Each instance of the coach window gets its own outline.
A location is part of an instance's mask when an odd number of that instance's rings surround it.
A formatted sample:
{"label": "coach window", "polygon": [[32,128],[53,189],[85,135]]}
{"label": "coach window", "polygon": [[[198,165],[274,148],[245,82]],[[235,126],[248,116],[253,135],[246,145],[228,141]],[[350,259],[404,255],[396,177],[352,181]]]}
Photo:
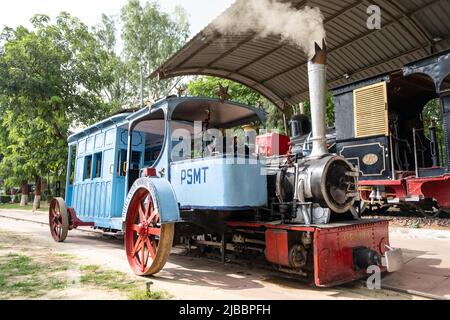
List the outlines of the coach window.
{"label": "coach window", "polygon": [[85,157],[84,169],[84,180],[88,180],[91,179],[92,167],[92,155],[90,155]]}
{"label": "coach window", "polygon": [[100,178],[102,174],[101,169],[102,171],[102,153],[96,153],[94,156],[94,179],[96,178]]}

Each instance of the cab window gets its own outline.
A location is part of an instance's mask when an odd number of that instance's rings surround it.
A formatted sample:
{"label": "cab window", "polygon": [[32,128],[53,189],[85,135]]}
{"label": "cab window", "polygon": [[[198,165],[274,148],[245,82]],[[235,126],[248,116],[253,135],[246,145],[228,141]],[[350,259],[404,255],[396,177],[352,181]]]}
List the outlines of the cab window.
{"label": "cab window", "polygon": [[134,170],[138,170],[140,169],[141,157],[141,152],[135,151],[132,152],[131,163],[130,168]]}

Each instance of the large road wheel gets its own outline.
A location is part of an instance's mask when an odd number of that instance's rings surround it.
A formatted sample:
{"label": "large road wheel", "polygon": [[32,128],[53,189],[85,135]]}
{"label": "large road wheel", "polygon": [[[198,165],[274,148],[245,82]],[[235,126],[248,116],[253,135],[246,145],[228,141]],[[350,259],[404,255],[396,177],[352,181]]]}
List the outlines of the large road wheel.
{"label": "large road wheel", "polygon": [[69,215],[67,207],[65,201],[61,198],[55,198],[50,202],[49,215],[49,223],[51,234],[53,238],[56,242],[63,242],[66,238],[68,233],[69,227]]}
{"label": "large road wheel", "polygon": [[161,218],[154,201],[154,196],[147,187],[141,186],[135,190],[127,211],[125,234],[125,244],[128,261],[134,273],[143,276],[155,274],[159,272],[164,266],[167,261],[171,251],[174,237],[174,224],[161,224]]}

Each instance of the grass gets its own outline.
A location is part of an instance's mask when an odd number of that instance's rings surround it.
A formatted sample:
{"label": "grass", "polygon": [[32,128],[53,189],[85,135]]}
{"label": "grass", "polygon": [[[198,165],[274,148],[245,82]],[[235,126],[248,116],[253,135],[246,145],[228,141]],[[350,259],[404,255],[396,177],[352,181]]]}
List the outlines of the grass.
{"label": "grass", "polygon": [[68,253],[64,253],[60,252],[61,253],[54,253],[55,256],[68,259],[75,259],[77,258],[73,255]]}
{"label": "grass", "polygon": [[0,264],[0,272],[9,276],[17,276],[34,275],[39,272],[40,266],[37,264],[33,263],[31,258],[27,256],[20,255],[13,253],[9,253],[6,257],[5,261]]}
{"label": "grass", "polygon": [[118,292],[126,298],[133,300],[149,300],[168,299],[172,297],[165,291],[155,291],[148,287],[145,282],[137,278],[132,278],[128,274],[118,271],[105,269],[98,265],[80,265],[76,263],[77,256],[68,253],[60,252],[53,252],[49,248],[40,246],[31,239],[23,237],[11,232],[0,230],[0,300],[17,298],[24,299],[49,297],[73,286],[82,290],[96,289]]}
{"label": "grass", "polygon": [[45,295],[48,291],[64,289],[67,285],[67,281],[57,273],[68,269],[68,265],[62,264],[44,264],[38,263],[28,256],[10,253],[0,258],[0,298],[22,297],[29,298],[37,298]]}
{"label": "grass", "polygon": [[[72,272],[70,269],[75,267],[66,261],[64,262],[39,263],[27,256],[14,253],[10,253],[5,256],[0,257],[0,299],[5,299],[17,297],[24,298],[36,298],[43,297],[51,291],[63,290],[71,285],[76,285],[76,280],[68,281],[66,271]],[[87,288],[90,287],[96,287],[111,290],[116,290],[125,294],[131,300],[157,300],[170,298],[168,293],[161,291],[154,291],[148,290],[146,284],[141,281],[131,280],[127,274],[122,272],[111,270],[106,270],[97,265],[79,266],[80,276],[80,283]],[[71,255],[63,254],[56,254],[60,257],[66,257]]]}
{"label": "grass", "polygon": [[419,222],[415,221],[416,222],[411,223],[410,228],[415,229],[420,229],[421,227]]}
{"label": "grass", "polygon": [[[51,291],[63,290],[71,285],[76,285],[76,280],[68,281],[67,272],[73,272],[72,268],[79,268],[81,285],[87,287],[96,287],[109,290],[114,290],[123,293],[131,300],[157,300],[170,297],[167,293],[158,291],[148,291],[144,282],[140,281],[131,280],[127,274],[122,272],[111,270],[106,270],[97,265],[75,266],[66,261],[52,261],[49,263],[38,263],[28,256],[10,253],[0,258],[0,299],[17,298],[36,298],[43,297]],[[71,255],[63,254],[58,254],[59,257],[66,257]]]}
{"label": "grass", "polygon": [[81,283],[101,287],[112,290],[118,290],[122,292],[125,292],[130,300],[156,300],[169,298],[169,296],[166,292],[160,291],[152,291],[147,289],[146,284],[140,281],[130,280],[127,274],[122,272],[110,270],[105,270],[97,265],[88,265],[81,267],[82,274],[81,279]]}
{"label": "grass", "polygon": [[[19,210],[23,210],[32,211],[33,209],[33,204],[31,204],[24,206],[20,206],[20,204],[16,203],[14,204],[0,204],[0,209]],[[41,203],[41,208],[37,210],[43,211],[47,211],[48,209],[48,204],[44,202]]]}

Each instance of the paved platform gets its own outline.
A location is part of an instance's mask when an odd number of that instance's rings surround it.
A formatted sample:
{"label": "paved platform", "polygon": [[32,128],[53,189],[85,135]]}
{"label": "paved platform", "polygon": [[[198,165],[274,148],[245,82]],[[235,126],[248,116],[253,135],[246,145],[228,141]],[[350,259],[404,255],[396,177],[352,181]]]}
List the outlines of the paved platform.
{"label": "paved platform", "polygon": [[[386,274],[383,278],[382,285],[384,288],[396,290],[413,294],[423,295],[431,298],[446,299],[450,299],[450,231],[440,230],[418,229],[391,228],[390,236],[391,240],[391,246],[403,249],[404,259],[404,266],[402,270],[398,272],[390,274]],[[41,212],[33,213],[25,211],[14,211],[0,210],[0,217],[5,217],[20,220],[36,222],[42,224],[48,224],[48,217],[47,213]],[[94,232],[90,228],[80,228],[81,231],[87,231]]]}
{"label": "paved platform", "polygon": [[450,299],[450,231],[438,230],[393,228],[390,233],[391,245],[403,249],[404,261],[404,266],[402,270],[396,273],[386,275],[383,279],[382,285],[386,287],[390,287],[402,290],[411,293],[423,293],[432,297],[443,299]]}

